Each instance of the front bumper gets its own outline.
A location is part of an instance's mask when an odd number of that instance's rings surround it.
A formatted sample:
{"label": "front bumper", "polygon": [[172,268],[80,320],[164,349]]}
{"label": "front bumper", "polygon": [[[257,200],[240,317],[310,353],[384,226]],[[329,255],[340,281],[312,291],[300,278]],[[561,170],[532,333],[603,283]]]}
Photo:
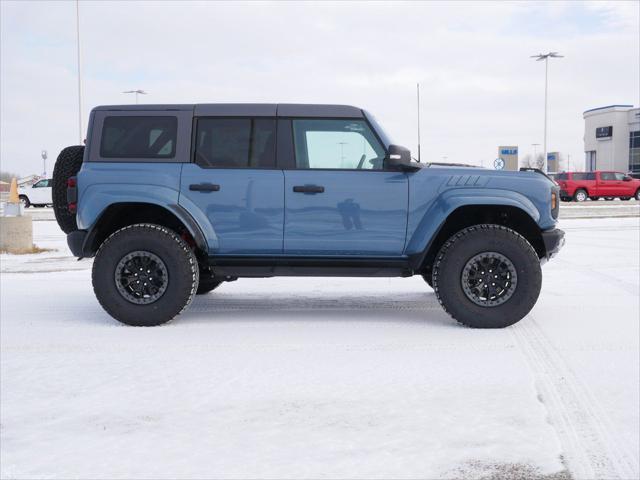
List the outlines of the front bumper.
{"label": "front bumper", "polygon": [[545,255],[544,260],[549,260],[556,255],[565,244],[565,233],[563,230],[554,228],[554,229],[549,230],[541,232],[546,252],[546,257]]}

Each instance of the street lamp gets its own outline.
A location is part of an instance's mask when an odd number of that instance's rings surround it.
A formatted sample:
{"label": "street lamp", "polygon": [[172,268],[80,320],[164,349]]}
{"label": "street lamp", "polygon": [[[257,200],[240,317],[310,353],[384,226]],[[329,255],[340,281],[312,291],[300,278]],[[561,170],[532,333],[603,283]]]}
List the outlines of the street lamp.
{"label": "street lamp", "polygon": [[136,89],[138,90],[133,90],[121,92],[124,94],[131,94],[131,93],[135,94],[135,101],[137,105],[138,103],[138,95],[140,94],[144,95],[148,94],[148,93],[140,89]]}
{"label": "street lamp", "polygon": [[41,152],[41,156],[43,160],[43,175],[45,179],[47,176],[46,171],[46,161],[48,157],[48,155],[47,150],[42,150]]}
{"label": "street lamp", "polygon": [[545,98],[544,121],[544,148],[543,167],[543,171],[546,172],[547,170],[547,121],[548,117],[547,113],[548,107],[548,58],[563,58],[563,56],[558,54],[558,52],[549,52],[549,53],[530,56],[530,58],[534,58],[538,61],[545,60]]}

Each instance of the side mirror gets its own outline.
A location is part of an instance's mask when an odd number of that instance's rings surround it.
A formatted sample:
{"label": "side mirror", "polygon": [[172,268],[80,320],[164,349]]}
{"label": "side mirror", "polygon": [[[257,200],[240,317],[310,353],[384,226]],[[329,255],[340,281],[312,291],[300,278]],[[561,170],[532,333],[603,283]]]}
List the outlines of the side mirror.
{"label": "side mirror", "polygon": [[388,153],[385,159],[385,167],[389,169],[393,169],[405,171],[410,170],[415,170],[419,168],[414,164],[411,163],[411,155],[410,150],[405,147],[397,145],[390,145],[388,149]]}

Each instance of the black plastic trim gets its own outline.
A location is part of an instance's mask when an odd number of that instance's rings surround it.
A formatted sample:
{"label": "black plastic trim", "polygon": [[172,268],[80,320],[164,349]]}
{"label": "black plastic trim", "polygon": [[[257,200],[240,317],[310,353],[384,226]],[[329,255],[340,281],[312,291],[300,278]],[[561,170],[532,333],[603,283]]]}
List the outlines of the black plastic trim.
{"label": "black plastic trim", "polygon": [[310,257],[235,257],[227,256],[223,257],[209,256],[209,264],[215,276],[226,277],[263,277],[286,276],[329,276],[352,277],[405,277],[413,275],[414,271],[410,267],[406,258],[371,257],[361,258]]}
{"label": "black plastic trim", "polygon": [[76,230],[67,234],[67,243],[69,248],[75,257],[81,258],[85,257],[84,252],[84,247],[85,243],[88,233],[86,230]]}
{"label": "black plastic trim", "polygon": [[554,228],[554,229],[549,230],[541,232],[542,237],[544,244],[546,252],[546,260],[549,260],[556,255],[565,244],[565,233],[563,230]]}

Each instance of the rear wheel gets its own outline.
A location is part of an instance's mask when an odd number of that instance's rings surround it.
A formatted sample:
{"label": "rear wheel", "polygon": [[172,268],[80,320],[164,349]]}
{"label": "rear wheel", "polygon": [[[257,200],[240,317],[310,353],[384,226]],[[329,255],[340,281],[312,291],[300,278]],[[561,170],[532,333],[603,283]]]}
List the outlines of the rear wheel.
{"label": "rear wheel", "polygon": [[640,201],[640,189],[638,189],[635,194],[635,199],[638,201]]}
{"label": "rear wheel", "polygon": [[533,248],[526,239],[516,232],[503,226],[486,224],[469,227],[459,232],[448,240],[437,255],[433,273],[434,290],[441,304],[448,313],[460,323],[475,328],[501,328],[514,324],[527,315],[536,302],[540,292],[542,277],[539,258]]}
{"label": "rear wheel", "polygon": [[76,214],[69,212],[67,201],[67,180],[78,173],[82,165],[85,146],[71,146],[63,149],[60,153],[57,159],[54,167],[52,185],[52,198],[54,211],[57,222],[62,230],[67,233],[77,230]]}
{"label": "rear wheel", "polygon": [[19,198],[20,202],[23,206],[24,208],[28,208],[32,205],[31,204],[27,196],[25,195],[20,195]]}
{"label": "rear wheel", "polygon": [[156,326],[167,322],[182,312],[191,302],[198,287],[199,274],[197,261],[193,252],[186,243],[174,231],[162,226],[151,224],[135,224],[121,229],[112,234],[101,246],[94,261],[92,273],[93,288],[99,302],[108,314],[124,324],[135,326]]}
{"label": "rear wheel", "polygon": [[574,194],[574,200],[578,202],[582,202],[586,201],[588,197],[587,192],[583,189],[578,189]]}

